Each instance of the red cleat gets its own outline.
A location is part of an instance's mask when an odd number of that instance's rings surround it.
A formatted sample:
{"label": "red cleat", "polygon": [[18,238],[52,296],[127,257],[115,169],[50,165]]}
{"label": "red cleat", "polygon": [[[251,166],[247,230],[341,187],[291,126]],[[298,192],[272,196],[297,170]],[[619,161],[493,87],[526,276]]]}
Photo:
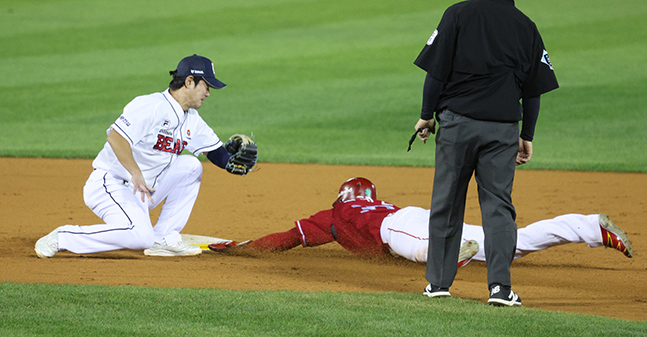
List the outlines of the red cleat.
{"label": "red cleat", "polygon": [[611,221],[606,214],[599,214],[599,222],[601,230],[603,244],[607,247],[613,248],[621,252],[626,256],[630,258],[633,257],[634,252],[630,241],[626,233]]}

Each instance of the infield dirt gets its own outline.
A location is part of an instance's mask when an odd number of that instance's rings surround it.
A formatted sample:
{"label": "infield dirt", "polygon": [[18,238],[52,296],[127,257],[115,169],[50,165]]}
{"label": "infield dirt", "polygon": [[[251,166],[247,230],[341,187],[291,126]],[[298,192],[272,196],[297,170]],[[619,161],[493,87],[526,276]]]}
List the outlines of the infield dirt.
{"label": "infield dirt", "polygon": [[[368,260],[355,257],[335,243],[313,248],[299,247],[285,253],[256,257],[223,256],[209,251],[197,257],[173,258],[153,258],[144,256],[142,251],[120,251],[79,255],[63,251],[50,259],[38,259],[32,249],[37,239],[63,224],[93,224],[102,222],[83,203],[82,188],[92,168],[90,160],[0,158],[0,174],[3,178],[0,199],[0,282],[6,282],[211,288],[248,290],[271,289],[288,289],[300,291],[367,292],[406,292],[421,293],[426,284],[424,265],[402,260]],[[518,213],[517,223],[521,228],[535,221],[569,213],[605,213],[629,234],[637,255],[631,259],[612,249],[598,248],[592,249],[583,244],[568,244],[532,254],[514,262],[512,266],[513,288],[521,296],[526,307],[589,314],[638,321],[647,320],[647,234],[644,223],[647,218],[647,174],[518,170],[512,196]],[[434,168],[303,165],[260,163],[260,170],[244,177],[233,176],[208,163],[204,163],[204,175],[199,197],[184,233],[206,235],[241,241],[288,229],[298,220],[331,206],[341,183],[350,177],[362,176],[376,183],[379,198],[401,206],[417,206],[429,208]],[[473,262],[459,271],[451,292],[454,296],[484,302],[488,299],[485,263]],[[475,185],[472,181],[468,198],[466,223],[481,224]]]}

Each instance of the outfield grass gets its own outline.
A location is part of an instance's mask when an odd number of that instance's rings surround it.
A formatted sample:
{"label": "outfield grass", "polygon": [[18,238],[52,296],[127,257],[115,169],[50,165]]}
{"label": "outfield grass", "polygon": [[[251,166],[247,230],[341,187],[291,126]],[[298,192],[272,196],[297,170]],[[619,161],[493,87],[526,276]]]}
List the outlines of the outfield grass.
{"label": "outfield grass", "polygon": [[[260,147],[260,160],[270,162],[314,162],[318,163],[423,166],[433,166],[433,144],[415,143],[412,152],[406,153],[406,144],[418,115],[424,73],[412,63],[451,1],[288,0],[212,1],[193,1],[190,9],[178,1],[4,1],[0,5],[0,70],[6,76],[0,87],[0,156],[94,157],[105,140],[105,130],[116,118],[125,104],[135,96],[165,89],[169,80],[168,72],[183,57],[197,52],[213,59],[218,76],[230,86],[209,98],[200,112],[223,139],[236,132],[254,133]],[[610,2],[605,0],[571,1],[546,0],[542,1],[519,0],[515,3],[539,24],[562,88],[544,96],[535,142],[535,156],[527,168],[646,172],[647,166],[645,105],[647,86],[647,32],[643,23],[647,10],[644,0]]]}
{"label": "outfield grass", "polygon": [[0,306],[13,309],[0,311],[0,335],[15,336],[288,336],[539,336],[644,336],[647,332],[647,323],[624,321],[586,315],[551,312],[525,308],[497,308],[469,300],[453,299],[433,300],[417,294],[386,293],[376,294],[354,294],[322,292],[264,291],[226,291],[214,289],[180,289],[125,287],[29,285],[0,282]]}

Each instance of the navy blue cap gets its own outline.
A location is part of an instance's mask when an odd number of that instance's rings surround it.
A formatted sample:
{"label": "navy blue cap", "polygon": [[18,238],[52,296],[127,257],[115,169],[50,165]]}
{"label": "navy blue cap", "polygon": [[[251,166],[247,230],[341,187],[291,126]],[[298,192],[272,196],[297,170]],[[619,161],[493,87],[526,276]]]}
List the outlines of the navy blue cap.
{"label": "navy blue cap", "polygon": [[215,78],[214,64],[207,58],[194,54],[194,55],[186,57],[180,61],[177,67],[175,77],[186,77],[191,75],[195,77],[202,77],[209,86],[216,89],[224,88],[227,85]]}

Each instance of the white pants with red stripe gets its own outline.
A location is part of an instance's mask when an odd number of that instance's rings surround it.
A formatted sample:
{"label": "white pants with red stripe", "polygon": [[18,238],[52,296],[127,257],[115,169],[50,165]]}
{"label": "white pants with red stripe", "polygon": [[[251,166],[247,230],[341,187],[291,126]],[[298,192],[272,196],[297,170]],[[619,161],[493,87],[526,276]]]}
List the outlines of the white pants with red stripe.
{"label": "white pants with red stripe", "polygon": [[[550,219],[539,221],[519,229],[515,259],[522,257],[533,252],[568,243],[585,243],[592,248],[602,246],[602,237],[599,222],[599,215],[566,214]],[[406,207],[384,219],[381,228],[381,236],[384,243],[388,244],[394,253],[414,262],[426,262],[428,245],[429,210],[417,207]],[[463,224],[462,241],[475,240],[479,245],[479,250],[473,259],[485,262],[484,243],[484,233],[481,226]]]}
{"label": "white pants with red stripe", "polygon": [[[59,250],[66,250],[76,253],[91,253],[122,249],[130,249],[137,250],[150,248],[154,242],[165,240],[168,245],[182,241],[180,233],[187,223],[199,191],[202,174],[202,165],[198,159],[190,155],[181,155],[161,174],[154,186],[155,190],[152,194],[153,204],[147,198],[142,202],[140,193],[133,194],[133,187],[122,179],[117,178],[102,170],[94,170],[88,179],[84,188],[84,199],[87,206],[106,223],[85,226],[71,225],[60,226],[58,234]],[[150,211],[159,205],[162,201],[165,201],[155,226],[151,222]]]}

